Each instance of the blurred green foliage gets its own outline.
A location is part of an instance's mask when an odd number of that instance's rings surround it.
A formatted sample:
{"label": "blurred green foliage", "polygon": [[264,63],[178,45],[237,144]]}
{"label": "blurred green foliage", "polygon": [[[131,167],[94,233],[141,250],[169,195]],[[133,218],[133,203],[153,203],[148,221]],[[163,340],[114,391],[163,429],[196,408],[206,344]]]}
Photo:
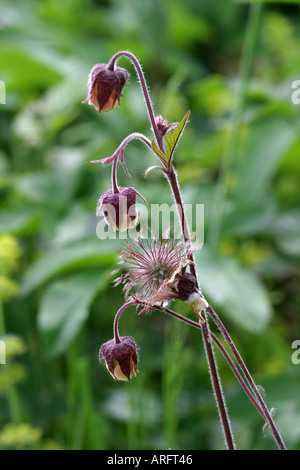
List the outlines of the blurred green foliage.
{"label": "blurred green foliage", "polygon": [[[131,50],[142,62],[156,112],[175,123],[191,109],[190,121],[174,157],[185,203],[205,203],[205,245],[197,256],[200,283],[205,294],[224,320],[257,383],[264,387],[268,406],[277,408],[276,421],[289,448],[300,449],[300,366],[291,363],[291,341],[299,339],[300,223],[300,106],[291,104],[292,81],[300,78],[299,5],[285,2],[265,3],[258,18],[258,31],[252,58],[244,48],[251,5],[227,0],[126,0],[2,1],[0,7],[0,79],[5,82],[6,103],[0,105],[0,299],[0,334],[7,344],[7,363],[0,366],[0,447],[23,449],[218,449],[224,446],[199,333],[157,312],[136,317],[134,309],[125,312],[120,323],[121,334],[133,335],[141,349],[138,377],[127,384],[114,382],[97,360],[100,345],[112,337],[113,316],[122,303],[121,289],[111,287],[109,274],[115,267],[120,240],[99,240],[96,235],[95,205],[102,192],[110,187],[110,170],[88,162],[111,155],[125,136],[136,130],[152,138],[143,99],[130,62],[120,58],[119,65],[128,69],[132,76],[125,89],[121,108],[99,116],[93,108],[81,103],[87,96],[87,77],[94,63],[107,62],[117,50]],[[216,353],[238,448],[273,449],[275,445],[269,433],[264,437],[262,420],[244,395],[223,358]],[[151,203],[172,202],[165,179],[153,171],[145,181],[142,174],[154,163],[152,154],[137,142],[126,148],[126,161],[136,189]],[[251,60],[251,74],[245,85],[240,119],[234,123],[233,105],[242,86],[241,57]],[[220,227],[215,248],[209,235],[221,177],[226,191],[218,208]],[[234,128],[238,137],[234,149],[228,144]],[[190,316],[187,306],[178,303],[173,307]],[[224,167],[224,150],[227,146],[230,164]],[[120,185],[128,185],[128,177],[120,172]]]}

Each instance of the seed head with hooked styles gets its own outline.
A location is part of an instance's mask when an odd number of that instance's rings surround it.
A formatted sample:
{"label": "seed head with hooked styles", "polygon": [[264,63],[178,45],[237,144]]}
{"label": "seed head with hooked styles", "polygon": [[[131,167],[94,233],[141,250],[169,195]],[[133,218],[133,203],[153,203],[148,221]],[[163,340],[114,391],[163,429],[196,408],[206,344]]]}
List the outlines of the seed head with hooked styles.
{"label": "seed head with hooked styles", "polygon": [[183,240],[174,238],[166,239],[161,237],[157,239],[143,240],[139,239],[135,241],[136,247],[126,241],[119,253],[121,263],[126,263],[125,269],[128,271],[114,281],[114,285],[124,284],[124,291],[127,298],[131,295],[138,301],[146,303],[149,307],[157,305],[162,305],[172,299],[178,298],[185,301],[195,289],[196,281],[193,275],[186,272],[186,268],[191,264],[191,257],[195,250],[192,247],[190,242],[184,242]]}

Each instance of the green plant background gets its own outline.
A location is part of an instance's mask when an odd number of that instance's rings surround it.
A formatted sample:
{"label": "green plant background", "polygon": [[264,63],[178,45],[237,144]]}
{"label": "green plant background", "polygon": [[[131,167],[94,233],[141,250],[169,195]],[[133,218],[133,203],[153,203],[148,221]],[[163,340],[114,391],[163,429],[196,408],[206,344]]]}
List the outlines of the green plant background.
{"label": "green plant background", "polygon": [[[152,137],[141,92],[132,65],[124,58],[117,63],[129,70],[131,77],[125,89],[121,108],[98,116],[94,108],[82,103],[87,94],[87,77],[94,63],[107,62],[117,50],[130,50],[141,60],[156,112],[176,123],[191,109],[190,121],[174,157],[185,203],[205,203],[205,245],[197,256],[199,277],[203,291],[222,318],[258,384],[263,387],[268,406],[276,408],[275,418],[289,449],[300,449],[300,366],[292,363],[292,341],[300,339],[299,321],[300,193],[300,106],[291,104],[292,81],[300,78],[299,24],[300,10],[298,2],[235,3],[229,0],[82,0],[2,1],[0,5],[0,78],[6,84],[6,104],[0,104],[0,332],[6,344],[6,364],[0,365],[0,448],[26,449],[223,449],[224,442],[212,393],[200,332],[157,312],[137,316],[134,309],[127,309],[120,322],[120,334],[133,336],[140,347],[139,375],[129,383],[114,382],[98,360],[99,345],[111,338],[114,314],[122,304],[121,288],[112,288],[110,273],[115,267],[120,240],[99,240],[96,235],[96,203],[102,192],[110,187],[110,169],[88,161],[109,156],[129,132],[138,131]],[[275,449],[270,431],[264,435],[261,418],[238,385],[225,360],[216,353],[237,446],[243,449]],[[172,202],[166,180],[153,171],[145,181],[143,175],[148,166],[156,164],[150,151],[137,141],[126,148],[126,161],[134,182],[120,170],[120,185],[133,185],[151,203]],[[180,302],[173,307],[192,318],[192,312]]]}

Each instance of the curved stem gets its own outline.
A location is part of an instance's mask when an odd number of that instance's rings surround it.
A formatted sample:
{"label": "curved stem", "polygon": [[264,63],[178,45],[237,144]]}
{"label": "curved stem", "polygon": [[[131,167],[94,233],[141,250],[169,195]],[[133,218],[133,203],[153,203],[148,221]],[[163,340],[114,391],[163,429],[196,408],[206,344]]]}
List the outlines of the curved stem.
{"label": "curved stem", "polygon": [[163,146],[162,137],[158,130],[152,105],[145,78],[142,68],[137,58],[131,53],[127,51],[119,51],[112,57],[107,67],[113,70],[113,69],[116,62],[119,57],[124,56],[130,59],[134,66],[138,76],[141,85],[142,91],[149,116],[154,134],[156,138],[158,145],[163,152]]}
{"label": "curved stem", "polygon": [[121,315],[124,310],[131,305],[137,304],[135,300],[131,300],[122,305],[116,314],[114,320],[113,330],[114,334],[114,339],[116,344],[119,343],[120,343],[120,338],[118,328],[118,323]]}
{"label": "curved stem", "polygon": [[143,142],[152,150],[151,143],[149,139],[144,135],[140,133],[136,132],[129,134],[121,143],[117,149],[115,153],[117,153],[123,150],[128,143],[132,140],[137,139],[135,140],[140,140]]}
{"label": "curved stem", "polygon": [[117,182],[117,167],[118,157],[115,157],[113,161],[111,177],[112,181],[112,186],[114,194],[120,193],[119,192],[119,190]]}
{"label": "curved stem", "polygon": [[123,166],[124,170],[129,177],[131,176],[130,175],[127,169],[124,159],[123,153],[124,149],[128,143],[132,140],[140,140],[151,149],[151,143],[149,139],[147,137],[140,133],[135,132],[130,134],[129,134],[121,143],[115,152],[116,158],[120,160],[120,161]]}

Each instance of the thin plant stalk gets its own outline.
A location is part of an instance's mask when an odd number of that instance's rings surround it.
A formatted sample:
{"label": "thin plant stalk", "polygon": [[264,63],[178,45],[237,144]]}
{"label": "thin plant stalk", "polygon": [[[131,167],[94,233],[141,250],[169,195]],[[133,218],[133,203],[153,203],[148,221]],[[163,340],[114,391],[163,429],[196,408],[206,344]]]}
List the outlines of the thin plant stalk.
{"label": "thin plant stalk", "polygon": [[[215,397],[217,404],[223,430],[228,449],[233,451],[235,448],[234,441],[224,397],[222,390],[221,381],[219,375],[211,341],[210,331],[205,314],[203,314],[201,319],[202,325],[201,331],[203,337],[208,365]],[[186,241],[190,239],[189,231],[187,223],[182,199],[177,178],[176,172],[172,164],[169,169],[167,176],[175,201],[180,222],[183,239]],[[198,287],[197,274],[193,257],[191,255],[191,271],[196,280],[196,284]]]}
{"label": "thin plant stalk", "polygon": [[111,177],[112,181],[112,183],[113,193],[115,194],[119,193],[119,190],[117,182],[117,176],[116,172],[117,166],[118,158],[115,158],[113,162],[112,169]]}
{"label": "thin plant stalk", "polygon": [[129,301],[122,305],[115,316],[114,321],[113,329],[114,335],[115,343],[120,343],[120,338],[118,329],[118,325],[119,319],[122,313],[125,309],[131,305],[137,304],[135,300],[129,300]]}
{"label": "thin plant stalk", "polygon": [[[250,400],[254,405],[264,419],[266,420],[265,415],[262,409],[257,401],[253,396],[249,390],[245,382],[236,366],[229,355],[224,347],[217,337],[213,332],[210,332],[211,337],[216,344],[227,361],[237,379]],[[180,314],[165,307],[159,310],[163,311],[163,312],[173,316],[178,319],[196,328],[201,329],[202,327],[201,323],[197,322],[185,317]]]}
{"label": "thin plant stalk", "polygon": [[286,447],[283,441],[279,431],[275,424],[271,414],[268,409],[259,391],[240,354],[225,327],[216,313],[209,304],[207,311],[222,334],[235,357],[245,376],[263,411],[267,422],[280,449],[282,450],[286,450]]}
{"label": "thin plant stalk", "polygon": [[205,347],[206,354],[209,365],[209,369],[216,400],[217,400],[218,408],[222,424],[226,442],[229,450],[235,450],[235,445],[226,407],[222,389],[221,382],[219,378],[216,361],[214,357],[213,349],[211,344],[211,340],[210,331],[206,317],[203,316],[204,320],[202,322],[202,330]]}
{"label": "thin plant stalk", "polygon": [[[181,194],[178,181],[177,174],[175,170],[173,165],[171,165],[169,170],[167,174],[167,178],[175,200],[179,219],[180,221],[182,235],[185,242],[186,242],[190,239],[188,226],[185,213]],[[198,283],[196,269],[192,253],[190,258],[192,262],[190,266],[191,273],[193,274],[196,280],[196,285],[198,288]]]}
{"label": "thin plant stalk", "polygon": [[[211,337],[216,344],[227,361],[237,379],[248,397],[262,416],[265,421],[266,419],[265,415],[259,404],[253,395],[252,395],[239,371],[224,347],[222,344],[213,332],[210,332]],[[202,328],[202,324],[198,322],[192,320],[166,307],[162,307],[156,306],[155,309],[172,316],[189,325],[201,330]],[[118,325],[121,315],[125,309],[131,305],[142,305],[146,307],[151,307],[146,302],[142,302],[134,298],[133,301],[130,301],[125,304],[119,309],[115,318],[114,331],[118,331]]]}

